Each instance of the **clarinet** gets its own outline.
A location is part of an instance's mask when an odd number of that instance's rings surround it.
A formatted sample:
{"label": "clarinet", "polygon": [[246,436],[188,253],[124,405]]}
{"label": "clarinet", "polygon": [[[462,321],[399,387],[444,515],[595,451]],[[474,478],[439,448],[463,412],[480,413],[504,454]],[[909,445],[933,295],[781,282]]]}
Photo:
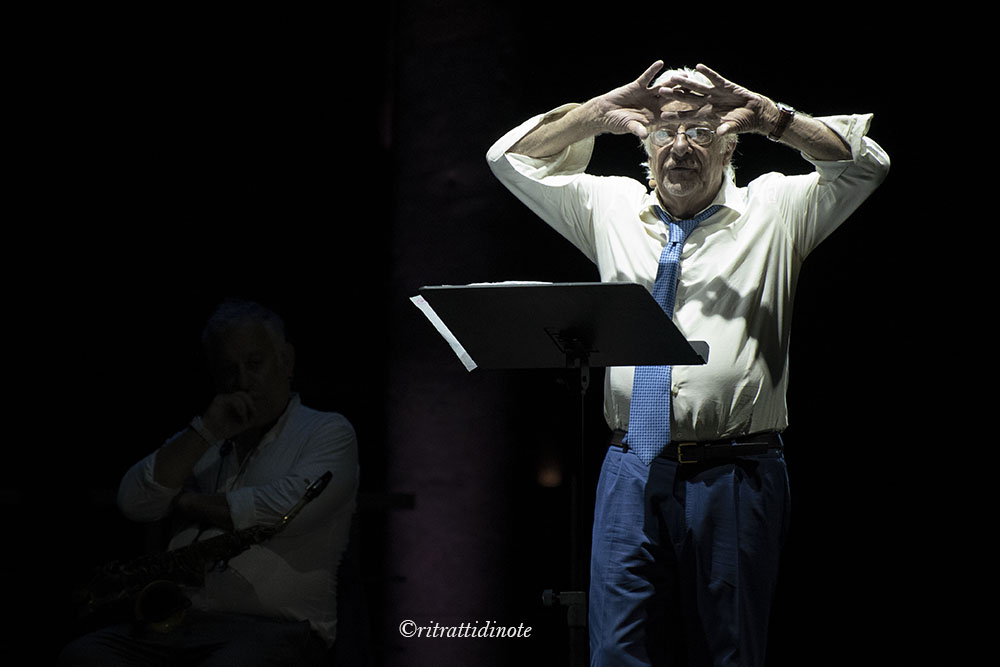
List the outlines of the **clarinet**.
{"label": "clarinet", "polygon": [[76,592],[79,620],[86,620],[108,611],[121,613],[123,607],[129,607],[134,620],[162,632],[168,631],[178,624],[190,602],[182,593],[181,586],[203,587],[207,566],[218,563],[225,567],[230,559],[244,552],[252,546],[270,539],[282,531],[299,513],[303,508],[323,491],[332,477],[332,472],[328,471],[307,488],[302,498],[276,524],[269,526],[255,526],[218,535],[208,539],[162,553],[146,555],[127,562],[111,561],[97,568],[86,586]]}

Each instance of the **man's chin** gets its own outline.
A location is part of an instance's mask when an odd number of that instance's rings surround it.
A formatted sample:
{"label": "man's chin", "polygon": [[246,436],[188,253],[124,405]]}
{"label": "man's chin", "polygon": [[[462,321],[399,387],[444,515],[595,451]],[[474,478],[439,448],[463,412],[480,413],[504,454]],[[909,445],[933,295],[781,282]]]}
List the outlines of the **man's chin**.
{"label": "man's chin", "polygon": [[689,184],[677,183],[676,182],[670,183],[669,182],[662,185],[662,192],[665,197],[672,199],[687,199],[697,190]]}

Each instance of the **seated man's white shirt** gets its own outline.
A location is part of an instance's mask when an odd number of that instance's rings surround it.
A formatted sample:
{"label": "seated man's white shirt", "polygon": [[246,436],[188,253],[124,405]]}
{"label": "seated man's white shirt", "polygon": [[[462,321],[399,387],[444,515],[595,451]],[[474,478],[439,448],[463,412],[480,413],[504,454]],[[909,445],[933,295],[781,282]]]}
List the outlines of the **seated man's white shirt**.
{"label": "seated man's white shirt", "polygon": [[[241,466],[234,452],[222,457],[219,448],[211,447],[194,467],[194,490],[204,493],[226,493],[235,530],[277,523],[302,498],[308,485],[330,470],[334,476],[322,493],[302,510],[278,535],[232,558],[225,569],[209,572],[203,588],[190,591],[194,608],[242,613],[294,620],[308,620],[320,636],[331,646],[336,636],[336,578],[338,566],[347,544],[355,505],[359,471],[355,430],[342,415],[304,407],[294,395],[285,413]],[[153,475],[156,451],[128,470],[119,488],[119,505],[128,518],[140,521],[153,521],[166,517],[179,490],[156,484]],[[220,533],[219,529],[202,531],[191,525],[176,534],[168,547],[174,549]]]}

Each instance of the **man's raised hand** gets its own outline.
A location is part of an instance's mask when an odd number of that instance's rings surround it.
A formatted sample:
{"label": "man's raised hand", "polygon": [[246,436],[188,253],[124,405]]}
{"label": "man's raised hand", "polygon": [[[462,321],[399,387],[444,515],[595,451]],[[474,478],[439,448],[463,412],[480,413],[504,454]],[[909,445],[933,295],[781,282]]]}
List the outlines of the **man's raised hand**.
{"label": "man's raised hand", "polygon": [[666,80],[658,88],[658,94],[665,99],[682,99],[689,101],[700,97],[702,106],[709,106],[722,120],[717,132],[720,137],[732,132],[741,133],[753,132],[768,133],[776,120],[777,106],[767,98],[731,82],[703,64],[698,64],[695,69],[706,77],[710,82],[709,86],[684,75],[675,75]]}
{"label": "man's raised hand", "polygon": [[658,92],[659,88],[650,88],[650,84],[664,65],[663,60],[658,60],[648,67],[642,75],[633,81],[591,100],[597,115],[597,120],[606,132],[614,134],[625,134],[630,133],[641,139],[645,139],[648,133],[647,127],[659,119],[661,102]]}

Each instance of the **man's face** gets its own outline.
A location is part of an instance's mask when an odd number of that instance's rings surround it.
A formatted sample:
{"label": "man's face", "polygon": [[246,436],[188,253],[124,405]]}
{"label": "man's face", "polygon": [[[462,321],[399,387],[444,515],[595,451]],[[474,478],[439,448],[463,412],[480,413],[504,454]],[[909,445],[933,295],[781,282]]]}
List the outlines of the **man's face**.
{"label": "man's face", "polygon": [[662,128],[676,133],[672,142],[660,147],[650,141],[650,169],[655,181],[655,188],[661,202],[672,216],[684,218],[691,217],[710,204],[721,187],[725,168],[731,158],[732,148],[727,148],[727,143],[713,135],[706,135],[712,138],[709,143],[702,145],[690,139],[684,132],[693,128],[706,128],[715,131],[721,120],[708,108],[699,108],[680,102],[673,102],[663,109],[667,112],[662,120],[650,128],[651,137],[655,131]]}
{"label": "man's face", "polygon": [[211,367],[220,393],[246,392],[252,399],[255,413],[252,426],[265,426],[276,420],[284,412],[291,394],[290,383],[294,362],[294,353],[292,347],[264,325],[260,323],[239,324],[224,331],[210,353]]}

